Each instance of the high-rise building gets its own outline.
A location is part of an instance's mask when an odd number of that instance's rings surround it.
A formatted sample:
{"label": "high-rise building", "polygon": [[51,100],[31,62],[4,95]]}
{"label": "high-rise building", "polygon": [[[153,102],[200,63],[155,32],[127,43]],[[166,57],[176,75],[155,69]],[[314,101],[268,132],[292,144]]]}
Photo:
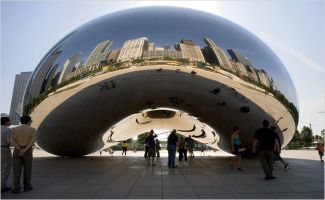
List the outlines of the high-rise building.
{"label": "high-rise building", "polygon": [[154,51],[155,49],[154,43],[149,43],[148,46],[148,51]]}
{"label": "high-rise building", "polygon": [[143,53],[143,57],[144,59],[159,58],[163,59],[164,57],[177,58],[183,58],[182,53],[180,51],[170,50],[155,50],[153,51],[144,51]]}
{"label": "high-rise building", "polygon": [[[57,47],[45,60],[43,59],[40,64],[36,71],[38,71],[33,78],[33,82],[29,84],[32,84],[31,90],[26,92],[28,92],[28,98],[31,96],[37,97],[38,96],[44,92],[45,92],[45,87],[47,83],[47,81],[40,77],[43,77],[49,74],[49,73],[54,66],[55,62],[61,54],[63,52],[58,50],[61,46]],[[28,99],[31,100],[33,99]]]}
{"label": "high-rise building", "polygon": [[109,63],[115,63],[117,60],[118,56],[120,52],[120,49],[115,49],[117,50],[112,50],[109,54],[107,59]]}
{"label": "high-rise building", "polygon": [[244,66],[246,67],[246,70],[249,78],[257,82],[259,82],[257,74],[256,69],[250,66],[246,66],[248,65]]}
{"label": "high-rise building", "polygon": [[227,50],[232,59],[235,61],[242,63],[243,65],[253,67],[253,65],[250,60],[242,55],[239,51],[231,49],[229,49]]}
{"label": "high-rise building", "polygon": [[148,41],[147,37],[143,37],[139,38],[128,40],[125,42],[120,52],[117,60],[118,62],[131,61],[131,60],[141,58],[144,50],[148,50]]}
{"label": "high-rise building", "polygon": [[18,125],[20,121],[20,118],[22,114],[22,102],[26,86],[32,74],[32,72],[21,72],[21,73],[16,75],[15,80],[12,97],[10,110],[10,114],[9,116],[13,125]]}
{"label": "high-rise building", "polygon": [[204,40],[208,46],[205,49],[206,54],[207,52],[207,56],[205,56],[209,59],[208,62],[210,62],[212,64],[217,64],[217,65],[229,68],[232,71],[234,71],[228,57],[227,56],[223,50],[218,46],[217,46],[213,40],[207,37],[205,37]]}
{"label": "high-rise building", "polygon": [[65,62],[59,78],[58,83],[59,84],[65,81],[68,75],[76,69],[76,65],[79,60],[81,56],[81,53],[79,52],[77,53],[66,60],[66,62]]}
{"label": "high-rise building", "polygon": [[232,63],[232,67],[234,71],[235,72],[240,76],[244,76],[248,77],[248,74],[246,68],[242,63],[231,60],[230,61],[231,65]]}
{"label": "high-rise building", "polygon": [[89,56],[87,61],[86,66],[91,66],[95,64],[97,64],[106,59],[109,53],[108,49],[112,44],[113,42],[109,40],[106,40],[98,44],[97,45],[92,51]]}
{"label": "high-rise building", "polygon": [[176,45],[176,49],[182,52],[183,58],[186,58],[190,60],[188,61],[194,61],[205,62],[205,60],[201,50],[198,46],[195,46],[194,42],[190,40],[188,40],[182,39],[180,43]]}
{"label": "high-rise building", "polygon": [[257,68],[256,72],[257,71],[258,78],[260,83],[264,85],[265,85],[265,86],[270,88],[271,86],[270,78],[269,77],[267,73],[262,69],[258,70]]}

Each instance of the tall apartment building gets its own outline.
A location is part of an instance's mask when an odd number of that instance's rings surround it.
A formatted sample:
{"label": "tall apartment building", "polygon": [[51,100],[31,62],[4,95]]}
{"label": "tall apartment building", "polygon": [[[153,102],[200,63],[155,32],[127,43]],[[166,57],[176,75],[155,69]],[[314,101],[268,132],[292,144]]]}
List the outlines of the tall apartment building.
{"label": "tall apartment building", "polygon": [[182,52],[183,58],[186,58],[190,60],[188,61],[194,61],[205,62],[205,60],[201,50],[198,46],[195,45],[193,41],[189,40],[184,40],[183,38],[180,43],[176,45],[176,49]]}
{"label": "tall apartment building", "polygon": [[231,60],[230,61],[231,65],[232,63],[232,68],[233,68],[235,72],[241,76],[245,76],[248,77],[248,74],[246,68],[242,63]]}
{"label": "tall apartment building", "polygon": [[271,86],[271,82],[269,77],[267,73],[262,69],[258,70],[256,70],[259,81],[261,84],[265,85],[265,86],[270,88]]}
{"label": "tall apartment building", "polygon": [[45,92],[45,90],[47,82],[44,78],[50,72],[53,67],[55,67],[55,63],[59,56],[61,55],[62,51],[59,51],[60,46],[52,52],[46,60],[42,60],[40,64],[37,68],[36,71],[38,71],[33,78],[33,82],[29,84],[31,84],[30,91],[26,91],[28,92],[28,98],[31,96],[36,97]]}
{"label": "tall apartment building", "polygon": [[231,49],[229,49],[227,50],[232,59],[235,61],[242,63],[243,65],[253,67],[253,65],[250,60],[242,55],[239,51]]}
{"label": "tall apartment building", "polygon": [[12,97],[10,111],[9,117],[10,117],[13,126],[14,125],[19,125],[20,121],[20,118],[22,114],[22,102],[25,90],[28,82],[32,74],[32,72],[21,72],[21,73],[16,75],[15,80]]}
{"label": "tall apartment building", "polygon": [[143,37],[139,38],[128,40],[125,42],[120,52],[118,57],[117,62],[132,61],[130,60],[141,58],[144,50],[148,50],[148,41],[147,37]]}
{"label": "tall apartment building", "polygon": [[98,44],[97,45],[92,51],[89,56],[87,61],[86,66],[91,66],[95,64],[97,64],[102,61],[106,59],[107,59],[109,52],[108,50],[110,46],[111,46],[113,42],[109,40],[106,40]]}
{"label": "tall apartment building", "polygon": [[209,55],[205,56],[209,59],[208,62],[210,62],[212,64],[216,64],[220,66],[226,67],[233,71],[232,66],[229,60],[229,59],[223,50],[218,46],[217,46],[213,40],[207,37],[204,38],[205,43],[209,46],[205,47],[205,52]]}
{"label": "tall apartment building", "polygon": [[82,53],[78,52],[66,60],[66,62],[65,62],[59,78],[58,83],[59,84],[65,81],[70,73],[71,73],[76,70],[76,65],[78,62],[81,56],[81,54]]}
{"label": "tall apartment building", "polygon": [[182,53],[180,51],[170,50],[161,50],[147,51],[147,50],[143,52],[143,57],[144,59],[159,58],[163,59],[165,57],[176,58],[174,59],[179,58],[183,58]]}

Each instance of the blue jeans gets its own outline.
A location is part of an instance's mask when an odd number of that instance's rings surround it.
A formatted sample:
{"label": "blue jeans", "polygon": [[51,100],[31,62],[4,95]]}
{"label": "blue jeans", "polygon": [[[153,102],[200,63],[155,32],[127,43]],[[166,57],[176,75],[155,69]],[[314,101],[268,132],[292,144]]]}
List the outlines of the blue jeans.
{"label": "blue jeans", "polygon": [[168,145],[168,166],[175,167],[175,161],[176,149],[176,145]]}

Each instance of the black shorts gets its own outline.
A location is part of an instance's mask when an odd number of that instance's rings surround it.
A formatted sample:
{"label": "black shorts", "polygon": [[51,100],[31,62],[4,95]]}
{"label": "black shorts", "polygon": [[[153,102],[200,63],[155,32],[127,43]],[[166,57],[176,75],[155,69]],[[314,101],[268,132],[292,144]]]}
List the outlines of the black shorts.
{"label": "black shorts", "polygon": [[237,155],[241,155],[240,149],[240,145],[233,145],[234,149],[234,150],[233,154]]}

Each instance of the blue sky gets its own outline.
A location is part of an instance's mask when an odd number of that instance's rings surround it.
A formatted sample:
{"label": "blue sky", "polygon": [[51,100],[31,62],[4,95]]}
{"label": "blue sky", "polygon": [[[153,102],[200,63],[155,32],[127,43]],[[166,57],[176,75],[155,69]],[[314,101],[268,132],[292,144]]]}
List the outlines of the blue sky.
{"label": "blue sky", "polygon": [[324,0],[313,0],[253,1],[190,1],[119,1],[72,1],[67,2],[63,1],[1,1],[1,112],[9,113],[15,74],[25,71],[33,71],[38,63],[50,48],[65,35],[82,24],[103,15],[127,8],[156,5],[163,5],[185,7],[201,10],[221,16],[238,24],[253,33],[268,45],[277,55],[286,67],[296,87],[300,111],[300,120],[298,128],[300,130],[302,126],[311,124],[315,134],[319,134],[321,129],[325,129],[325,62],[324,57],[325,53]]}

